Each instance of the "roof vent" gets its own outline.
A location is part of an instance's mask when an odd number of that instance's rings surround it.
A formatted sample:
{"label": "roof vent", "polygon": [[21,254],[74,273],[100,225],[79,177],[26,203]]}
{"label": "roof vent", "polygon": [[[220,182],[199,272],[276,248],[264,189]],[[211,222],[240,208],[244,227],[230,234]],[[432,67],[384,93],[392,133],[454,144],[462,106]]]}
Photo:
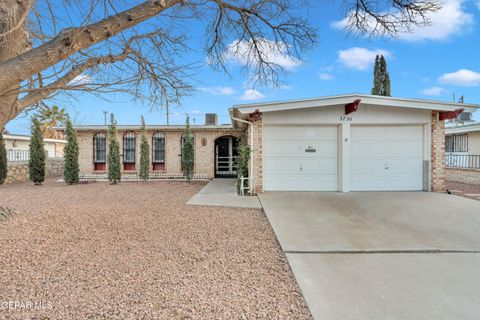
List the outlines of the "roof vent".
{"label": "roof vent", "polygon": [[217,125],[217,114],[213,113],[207,113],[205,116],[205,125]]}

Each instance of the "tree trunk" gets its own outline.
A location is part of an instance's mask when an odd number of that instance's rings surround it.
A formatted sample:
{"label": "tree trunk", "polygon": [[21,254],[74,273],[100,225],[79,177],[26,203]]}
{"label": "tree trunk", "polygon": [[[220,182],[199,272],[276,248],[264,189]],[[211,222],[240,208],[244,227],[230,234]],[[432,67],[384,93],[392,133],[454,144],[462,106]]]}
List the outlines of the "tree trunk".
{"label": "tree trunk", "polygon": [[[33,1],[3,0],[3,4],[0,8],[0,41],[2,42],[0,46],[0,65],[7,60],[14,58],[23,53],[31,48],[29,37],[25,25],[25,16],[31,8]],[[12,119],[17,115],[16,109],[18,94],[0,96],[0,130],[3,130],[7,122]],[[6,91],[14,91],[20,87],[20,81],[9,83]],[[11,77],[11,74],[5,76]]]}

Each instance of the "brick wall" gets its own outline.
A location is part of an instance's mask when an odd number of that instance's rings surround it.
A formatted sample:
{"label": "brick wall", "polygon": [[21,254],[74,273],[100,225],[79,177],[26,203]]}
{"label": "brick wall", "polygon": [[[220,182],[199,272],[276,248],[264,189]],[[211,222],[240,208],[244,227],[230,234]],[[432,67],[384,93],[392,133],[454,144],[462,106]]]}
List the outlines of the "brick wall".
{"label": "brick wall", "polygon": [[[239,137],[243,135],[242,130],[232,129],[208,129],[203,130],[192,130],[195,144],[195,159],[194,172],[200,174],[205,174],[210,178],[214,178],[215,158],[215,141],[218,137],[225,136],[234,136]],[[181,138],[183,134],[183,129],[169,130],[161,131],[147,130],[146,134],[150,150],[150,164],[152,157],[152,136],[157,132],[163,132],[165,136],[165,170],[162,172],[171,173],[181,173]],[[80,167],[80,172],[85,174],[94,173],[93,156],[93,135],[98,132],[91,131],[77,131],[80,153],[79,157]],[[136,162],[135,171],[138,172],[139,168],[141,131],[136,129]],[[127,131],[120,130],[117,137],[120,144],[121,154],[123,154],[123,136]],[[150,171],[153,171],[151,163]]]}
{"label": "brick wall", "polygon": [[445,181],[446,177],[445,162],[445,125],[444,121],[439,121],[437,112],[432,112],[431,137],[432,141],[431,146],[431,188],[433,192],[444,192],[446,189]]}
{"label": "brick wall", "polygon": [[259,193],[263,192],[263,121],[260,115],[260,118],[254,121],[253,120],[252,129],[253,141],[252,156],[254,164],[253,172],[255,193]]}
{"label": "brick wall", "polygon": [[475,169],[455,168],[451,168],[447,167],[446,170],[446,180],[450,181],[463,183],[470,184],[480,184],[480,169]]}

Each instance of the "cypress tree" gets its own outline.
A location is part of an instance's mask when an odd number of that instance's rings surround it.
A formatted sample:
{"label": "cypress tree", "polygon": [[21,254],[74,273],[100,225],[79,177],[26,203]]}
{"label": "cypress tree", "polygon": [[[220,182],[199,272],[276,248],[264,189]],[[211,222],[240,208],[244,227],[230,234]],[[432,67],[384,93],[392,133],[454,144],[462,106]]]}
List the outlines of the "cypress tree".
{"label": "cypress tree", "polygon": [[183,137],[182,158],[182,162],[183,172],[186,179],[190,182],[192,177],[194,164],[194,150],[192,134],[189,119],[189,117],[187,116],[185,129]]}
{"label": "cypress tree", "polygon": [[140,170],[139,174],[140,178],[144,180],[145,181],[148,179],[149,175],[149,146],[148,141],[146,137],[146,131],[144,118],[142,115],[141,119],[142,133],[140,148]]}
{"label": "cypress tree", "polygon": [[7,155],[6,146],[4,141],[2,131],[0,127],[0,185],[1,185],[5,182],[7,175],[8,171],[7,160]]}
{"label": "cypress tree", "polygon": [[372,95],[390,96],[391,94],[390,87],[391,89],[390,83],[390,79],[385,58],[381,55],[377,55],[375,61],[373,86],[371,92]]}
{"label": "cypress tree", "polygon": [[108,166],[108,178],[111,183],[114,184],[118,183],[121,179],[121,167],[120,150],[120,146],[117,140],[117,133],[116,122],[113,114],[111,114],[111,123],[109,127],[108,138],[109,139],[107,160]]}
{"label": "cypress tree", "polygon": [[34,118],[32,122],[30,148],[29,173],[30,180],[34,182],[35,185],[40,185],[45,179],[45,168],[46,156],[44,146],[43,138],[41,129],[41,125],[37,118]]}
{"label": "cypress tree", "polygon": [[67,117],[66,125],[66,129],[65,134],[67,139],[67,143],[64,148],[64,159],[65,163],[64,172],[64,179],[67,184],[75,184],[79,182],[79,148],[76,133],[73,127],[71,120]]}

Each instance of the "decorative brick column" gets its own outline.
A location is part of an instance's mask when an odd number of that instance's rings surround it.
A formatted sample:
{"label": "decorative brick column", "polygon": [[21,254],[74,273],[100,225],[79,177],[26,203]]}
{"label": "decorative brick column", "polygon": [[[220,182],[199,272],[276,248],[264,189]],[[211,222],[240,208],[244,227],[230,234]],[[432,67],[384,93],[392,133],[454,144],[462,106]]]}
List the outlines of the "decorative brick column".
{"label": "decorative brick column", "polygon": [[252,124],[253,146],[252,150],[253,166],[252,170],[254,178],[254,187],[256,193],[263,193],[263,123],[261,115],[251,118]]}
{"label": "decorative brick column", "polygon": [[432,112],[431,135],[431,190],[434,192],[445,192],[446,188],[446,184],[445,183],[446,179],[445,156],[445,125],[444,121],[440,121],[438,112]]}

